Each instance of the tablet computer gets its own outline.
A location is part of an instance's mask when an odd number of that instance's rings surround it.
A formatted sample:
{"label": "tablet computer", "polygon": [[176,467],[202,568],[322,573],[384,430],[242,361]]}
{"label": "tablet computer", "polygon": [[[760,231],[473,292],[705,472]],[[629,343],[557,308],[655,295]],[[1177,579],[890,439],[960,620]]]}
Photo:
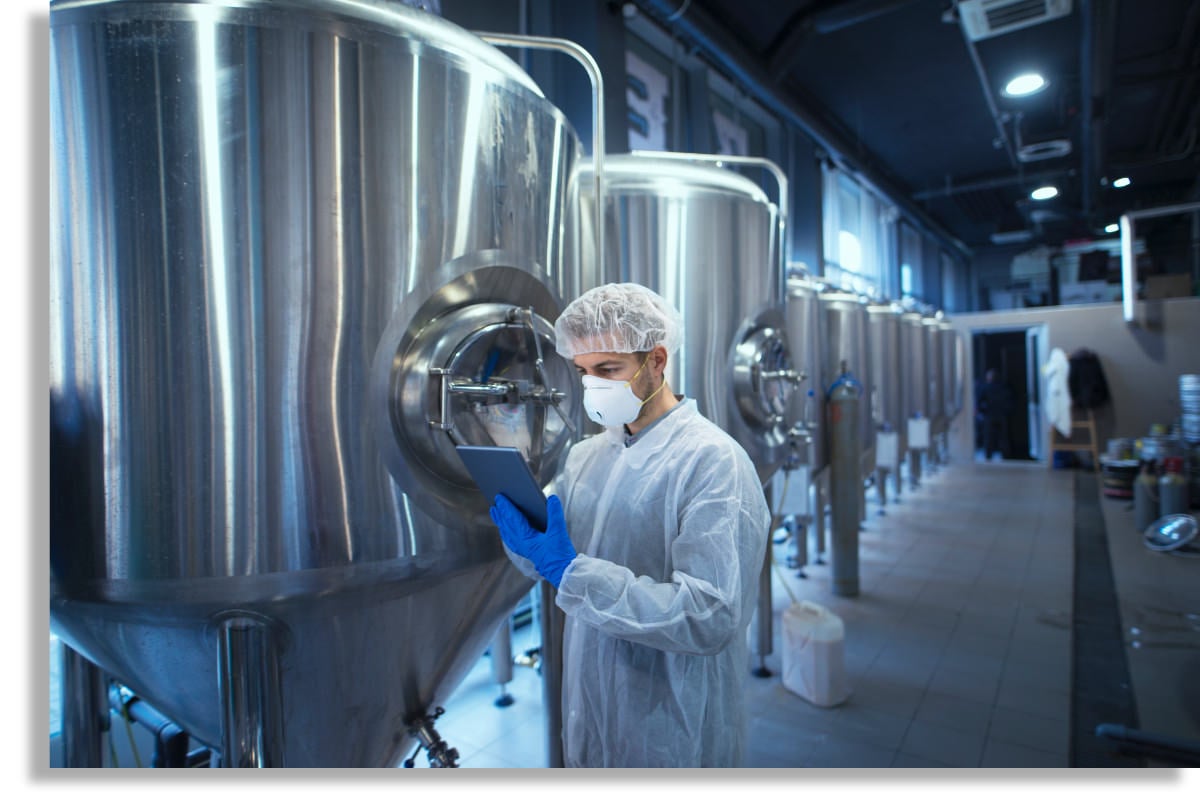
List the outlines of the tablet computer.
{"label": "tablet computer", "polygon": [[504,494],[529,520],[539,530],[545,530],[547,521],[546,498],[523,455],[514,447],[457,445],[456,449],[472,477],[490,505],[497,494]]}

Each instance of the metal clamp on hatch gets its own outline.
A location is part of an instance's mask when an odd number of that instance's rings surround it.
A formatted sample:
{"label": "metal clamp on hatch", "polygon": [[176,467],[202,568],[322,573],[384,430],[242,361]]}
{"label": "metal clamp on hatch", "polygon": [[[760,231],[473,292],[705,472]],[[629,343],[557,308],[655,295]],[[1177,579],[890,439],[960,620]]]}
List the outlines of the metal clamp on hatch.
{"label": "metal clamp on hatch", "polygon": [[452,395],[460,395],[470,397],[483,404],[500,403],[511,405],[525,403],[552,408],[572,433],[576,432],[575,426],[560,407],[568,394],[547,385],[541,339],[535,325],[535,315],[532,307],[520,308],[514,307],[507,311],[507,325],[520,324],[527,328],[536,354],[533,379],[509,379],[490,376],[483,382],[456,377],[453,368],[430,367],[429,373],[440,385],[439,419],[429,419],[430,426],[451,435],[456,440],[452,409]]}

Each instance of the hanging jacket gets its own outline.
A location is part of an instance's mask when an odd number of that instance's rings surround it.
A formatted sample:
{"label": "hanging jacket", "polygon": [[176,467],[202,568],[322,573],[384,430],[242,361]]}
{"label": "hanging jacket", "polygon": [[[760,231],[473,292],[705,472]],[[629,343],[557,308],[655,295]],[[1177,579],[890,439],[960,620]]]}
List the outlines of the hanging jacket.
{"label": "hanging jacket", "polygon": [[1077,408],[1084,409],[1096,409],[1106,404],[1110,399],[1109,391],[1102,366],[1098,357],[1094,352],[1086,349],[1079,349],[1070,356],[1069,388],[1072,401]]}
{"label": "hanging jacket", "polygon": [[1071,366],[1062,348],[1054,348],[1051,352],[1048,362],[1043,366],[1042,371],[1047,380],[1045,409],[1048,420],[1064,437],[1070,437],[1072,428],[1071,401],[1068,382]]}

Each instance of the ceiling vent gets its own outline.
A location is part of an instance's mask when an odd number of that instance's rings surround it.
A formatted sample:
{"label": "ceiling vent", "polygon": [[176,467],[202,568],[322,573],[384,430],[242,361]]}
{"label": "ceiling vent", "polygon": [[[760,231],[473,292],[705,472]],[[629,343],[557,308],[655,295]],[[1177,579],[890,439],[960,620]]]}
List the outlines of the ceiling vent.
{"label": "ceiling vent", "polygon": [[977,41],[1045,22],[1068,15],[1071,11],[1071,0],[963,0],[957,4],[962,26],[970,40]]}
{"label": "ceiling vent", "polygon": [[1071,153],[1072,149],[1071,142],[1065,139],[1056,139],[1022,145],[1017,151],[1017,157],[1022,162],[1032,162],[1065,156]]}

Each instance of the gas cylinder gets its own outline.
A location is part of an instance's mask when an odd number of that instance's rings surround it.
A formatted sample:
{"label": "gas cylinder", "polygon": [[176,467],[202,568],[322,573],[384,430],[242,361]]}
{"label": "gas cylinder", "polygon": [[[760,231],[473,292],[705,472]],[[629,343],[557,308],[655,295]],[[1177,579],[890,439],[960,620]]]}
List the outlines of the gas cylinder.
{"label": "gas cylinder", "polygon": [[1152,460],[1147,460],[1142,462],[1141,470],[1134,483],[1134,503],[1135,525],[1136,530],[1141,533],[1160,516],[1159,511],[1158,482],[1155,466],[1156,462]]}
{"label": "gas cylinder", "polygon": [[843,361],[843,372],[826,393],[827,401],[830,450],[830,487],[832,495],[832,588],[835,595],[852,597],[859,595],[859,543],[860,503],[862,499],[862,480],[860,470],[860,445],[858,415],[862,386],[845,367]]}
{"label": "gas cylinder", "polygon": [[1164,459],[1164,471],[1158,480],[1159,516],[1187,513],[1188,505],[1188,485],[1183,473],[1183,458],[1176,456],[1170,456]]}

